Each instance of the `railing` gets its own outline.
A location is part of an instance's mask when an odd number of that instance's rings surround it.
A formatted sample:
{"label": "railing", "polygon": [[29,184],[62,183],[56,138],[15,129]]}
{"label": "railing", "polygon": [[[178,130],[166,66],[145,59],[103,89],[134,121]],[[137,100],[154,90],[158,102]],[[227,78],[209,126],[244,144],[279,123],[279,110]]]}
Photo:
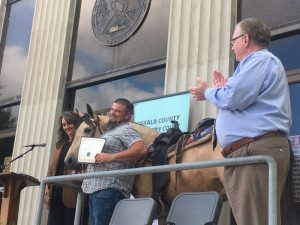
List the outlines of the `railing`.
{"label": "railing", "polygon": [[66,182],[77,180],[81,180],[91,178],[113,176],[121,176],[142,174],[163,172],[195,169],[216,167],[225,166],[243,165],[250,164],[256,164],[267,163],[269,176],[268,177],[268,201],[269,205],[268,212],[268,225],[277,225],[277,165],[275,160],[270,156],[255,156],[232,158],[228,159],[214,160],[185,163],[176,164],[159,166],[155,166],[138,168],[119,170],[98,172],[92,173],[88,173],[69,175],[58,176],[48,177],[41,179],[38,197],[38,201],[35,219],[35,225],[40,225],[42,212],[44,192],[46,183],[50,183],[61,186],[65,186],[73,188],[78,190],[77,202],[75,216],[74,225],[79,225],[80,221],[80,214],[82,206],[83,194],[78,187]]}

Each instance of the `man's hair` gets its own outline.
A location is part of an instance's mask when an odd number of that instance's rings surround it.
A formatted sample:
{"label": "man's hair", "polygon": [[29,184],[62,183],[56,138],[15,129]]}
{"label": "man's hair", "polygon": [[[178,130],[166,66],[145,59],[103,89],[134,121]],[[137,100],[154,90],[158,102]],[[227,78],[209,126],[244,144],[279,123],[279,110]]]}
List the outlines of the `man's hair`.
{"label": "man's hair", "polygon": [[132,114],[133,114],[133,111],[134,107],[132,103],[128,100],[124,98],[119,98],[115,100],[114,103],[118,103],[124,105],[128,111]]}
{"label": "man's hair", "polygon": [[262,22],[256,18],[249,18],[242,20],[239,24],[241,29],[244,33],[249,35],[250,39],[256,44],[261,46],[266,47],[270,44],[271,38],[271,32],[267,25]]}

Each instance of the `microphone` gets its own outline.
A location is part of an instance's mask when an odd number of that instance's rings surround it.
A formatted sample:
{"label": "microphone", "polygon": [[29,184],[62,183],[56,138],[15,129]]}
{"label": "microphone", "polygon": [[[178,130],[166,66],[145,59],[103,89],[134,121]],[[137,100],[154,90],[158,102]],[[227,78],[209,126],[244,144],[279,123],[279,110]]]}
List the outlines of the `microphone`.
{"label": "microphone", "polygon": [[37,147],[45,147],[46,145],[46,143],[41,143],[43,144],[34,144],[22,146],[23,147],[30,147],[32,148]]}

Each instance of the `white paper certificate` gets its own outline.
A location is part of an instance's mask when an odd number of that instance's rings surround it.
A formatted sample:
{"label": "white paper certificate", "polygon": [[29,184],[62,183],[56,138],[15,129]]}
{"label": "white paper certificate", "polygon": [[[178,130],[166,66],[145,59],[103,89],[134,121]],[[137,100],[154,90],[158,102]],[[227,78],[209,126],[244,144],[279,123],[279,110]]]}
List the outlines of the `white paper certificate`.
{"label": "white paper certificate", "polygon": [[78,155],[78,162],[83,163],[95,163],[95,156],[96,154],[101,152],[103,148],[105,143],[105,139],[101,138],[82,137]]}

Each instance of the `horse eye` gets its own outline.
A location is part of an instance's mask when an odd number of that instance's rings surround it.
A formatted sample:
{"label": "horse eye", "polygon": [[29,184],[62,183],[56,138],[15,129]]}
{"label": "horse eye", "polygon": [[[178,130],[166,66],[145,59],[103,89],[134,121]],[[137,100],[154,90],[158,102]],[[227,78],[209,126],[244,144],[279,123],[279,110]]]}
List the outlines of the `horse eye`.
{"label": "horse eye", "polygon": [[84,131],[84,133],[88,133],[92,131],[91,130],[90,128],[85,128]]}

